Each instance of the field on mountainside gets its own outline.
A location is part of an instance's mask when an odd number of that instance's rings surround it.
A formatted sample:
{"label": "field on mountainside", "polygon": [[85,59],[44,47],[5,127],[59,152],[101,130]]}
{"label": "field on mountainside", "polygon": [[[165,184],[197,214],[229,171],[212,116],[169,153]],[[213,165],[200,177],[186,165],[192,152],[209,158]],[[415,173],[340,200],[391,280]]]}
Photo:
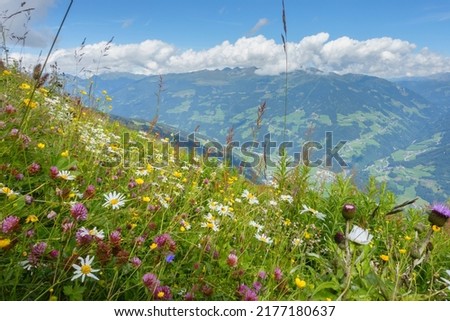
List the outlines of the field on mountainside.
{"label": "field on mountainside", "polygon": [[[263,186],[254,185],[241,176],[238,170],[219,162],[211,155],[189,155],[175,144],[171,136],[164,137],[126,127],[98,110],[107,110],[114,102],[106,91],[93,99],[94,105],[85,107],[79,101],[88,93],[84,90],[71,97],[62,93],[56,82],[49,81],[46,85],[13,67],[1,67],[0,78],[0,300],[446,300],[450,299],[450,266],[448,222],[450,211],[447,205],[418,206],[412,201],[401,204],[385,185],[369,178],[364,188],[357,188],[350,177],[337,176],[333,182],[319,182],[305,165],[289,169],[287,157],[281,157],[272,182]],[[396,157],[413,157],[414,150],[396,152]]]}

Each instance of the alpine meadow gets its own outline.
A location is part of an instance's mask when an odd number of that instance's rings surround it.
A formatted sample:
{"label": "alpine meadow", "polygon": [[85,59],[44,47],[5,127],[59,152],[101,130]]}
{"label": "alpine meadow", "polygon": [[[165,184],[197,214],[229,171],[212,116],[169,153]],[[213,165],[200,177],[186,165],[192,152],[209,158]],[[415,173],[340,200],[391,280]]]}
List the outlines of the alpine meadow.
{"label": "alpine meadow", "polygon": [[450,131],[450,72],[413,77],[385,77],[354,72],[337,72],[305,65],[293,70],[294,60],[290,23],[297,15],[289,9],[290,1],[277,1],[277,24],[261,19],[253,29],[274,28],[280,36],[277,46],[282,70],[269,74],[247,64],[211,67],[187,71],[144,74],[108,69],[108,58],[121,56],[114,52],[115,39],[103,43],[89,72],[82,67],[89,44],[84,41],[72,54],[79,72],[67,73],[54,54],[73,10],[71,1],[53,38],[46,40],[53,45],[37,62],[27,67],[28,55],[9,47],[25,47],[33,32],[11,33],[16,18],[27,23],[34,20],[35,5],[28,1],[0,11],[0,301],[146,301],[150,300],[199,301],[438,301],[450,299]]}

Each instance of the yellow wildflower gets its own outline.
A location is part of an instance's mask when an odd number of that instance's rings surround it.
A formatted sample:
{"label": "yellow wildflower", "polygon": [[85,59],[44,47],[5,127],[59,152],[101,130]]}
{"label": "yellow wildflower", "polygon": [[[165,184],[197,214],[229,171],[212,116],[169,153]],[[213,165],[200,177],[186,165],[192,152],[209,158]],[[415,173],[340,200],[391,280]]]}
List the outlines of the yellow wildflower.
{"label": "yellow wildflower", "polygon": [[387,255],[383,255],[385,254],[381,255],[380,254],[380,258],[384,261],[387,262],[389,260],[389,256]]}
{"label": "yellow wildflower", "polygon": [[305,230],[304,237],[306,239],[310,239],[311,238],[311,234],[306,231]]}
{"label": "yellow wildflower", "polygon": [[0,239],[0,249],[2,249],[7,247],[11,244],[11,240],[9,239]]}
{"label": "yellow wildflower", "polygon": [[150,197],[148,196],[143,196],[142,199],[142,201],[147,203],[150,202]]}
{"label": "yellow wildflower", "polygon": [[23,99],[23,103],[26,104],[24,105],[32,109],[34,109],[38,106],[37,102],[33,101],[28,98],[24,98],[26,99]]}
{"label": "yellow wildflower", "polygon": [[411,237],[407,235],[405,235],[404,238],[406,241],[410,241],[411,239]]}
{"label": "yellow wildflower", "polygon": [[44,149],[45,148],[45,144],[43,143],[38,143],[37,146],[39,149]]}
{"label": "yellow wildflower", "polygon": [[298,288],[301,289],[306,287],[306,281],[302,280],[298,277],[295,279],[295,283]]}
{"label": "yellow wildflower", "polygon": [[32,87],[27,83],[22,83],[19,87],[19,89],[26,90],[28,90]]}
{"label": "yellow wildflower", "polygon": [[61,155],[63,157],[68,157],[69,156],[69,152],[70,151],[66,150],[62,152]]}
{"label": "yellow wildflower", "polygon": [[138,178],[136,179],[135,180],[136,184],[140,185],[144,184],[144,180],[142,178]]}
{"label": "yellow wildflower", "polygon": [[26,222],[27,223],[31,222],[32,223],[38,222],[39,220],[37,216],[35,215],[29,215],[26,219],[25,223]]}
{"label": "yellow wildflower", "polygon": [[182,177],[182,173],[177,171],[176,170],[173,174],[173,176],[177,178],[181,178]]}
{"label": "yellow wildflower", "polygon": [[439,232],[441,229],[439,226],[434,225],[433,224],[432,229],[434,232]]}
{"label": "yellow wildflower", "polygon": [[5,76],[8,76],[12,74],[12,72],[8,70],[3,70],[2,74]]}
{"label": "yellow wildflower", "polygon": [[153,243],[150,245],[150,249],[153,250],[157,248],[159,246],[155,243]]}
{"label": "yellow wildflower", "polygon": [[399,253],[401,254],[405,254],[407,251],[408,250],[401,248],[403,249],[399,249]]}

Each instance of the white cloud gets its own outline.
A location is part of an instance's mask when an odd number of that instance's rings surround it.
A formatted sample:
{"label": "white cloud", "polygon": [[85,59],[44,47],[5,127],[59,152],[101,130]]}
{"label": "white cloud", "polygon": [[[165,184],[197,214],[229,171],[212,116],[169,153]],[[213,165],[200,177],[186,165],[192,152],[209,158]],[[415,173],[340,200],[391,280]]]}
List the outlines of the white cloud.
{"label": "white cloud", "polygon": [[[51,31],[47,29],[37,29],[33,27],[33,23],[42,19],[46,16],[48,10],[55,2],[55,0],[36,0],[32,1],[4,0],[0,0],[0,24],[3,28],[7,41],[7,47],[23,46],[32,47],[37,47],[41,48],[46,46],[52,41],[53,35]],[[18,38],[24,38],[24,42],[18,41]]]}
{"label": "white cloud", "polygon": [[[86,45],[83,49],[83,58],[78,65],[74,56],[75,49],[60,49],[51,54],[50,63],[57,61],[59,67],[66,73],[77,74],[82,68],[97,73],[109,71],[138,73],[143,74],[161,74],[187,72],[204,69],[221,69],[225,67],[257,67],[260,74],[276,74],[285,71],[283,45],[259,35],[254,37],[243,37],[232,43],[226,41],[214,47],[198,51],[192,49],[181,51],[171,44],[158,40],[147,40],[140,43],[128,44],[112,44],[105,54],[106,42]],[[331,40],[328,33],[319,33],[304,38],[297,42],[288,43],[288,58],[290,71],[306,67],[314,67],[325,71],[341,73],[360,73],[384,77],[418,76],[450,71],[450,58],[431,52],[427,48],[417,49],[415,44],[406,41],[387,37],[370,39],[362,41],[344,37]],[[31,65],[36,63],[36,57],[32,58],[22,55],[23,60]]]}
{"label": "white cloud", "polygon": [[260,29],[264,26],[268,24],[269,22],[270,21],[266,18],[260,18],[256,24],[254,25],[250,31],[250,34],[254,34]]}

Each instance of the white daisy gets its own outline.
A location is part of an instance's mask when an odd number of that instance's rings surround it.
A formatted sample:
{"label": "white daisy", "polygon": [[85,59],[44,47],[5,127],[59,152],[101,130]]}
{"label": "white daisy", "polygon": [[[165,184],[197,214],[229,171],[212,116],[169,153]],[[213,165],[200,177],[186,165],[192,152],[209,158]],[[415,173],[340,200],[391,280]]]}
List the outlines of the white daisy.
{"label": "white daisy", "polygon": [[[448,286],[448,290],[450,290],[450,280],[446,279],[442,277],[441,276],[441,280]],[[446,270],[446,272],[450,277],[450,270]]]}
{"label": "white daisy", "polygon": [[358,226],[354,225],[351,231],[348,236],[348,239],[353,242],[358,244],[365,245],[369,244],[373,237],[368,231]]}
{"label": "white daisy", "polygon": [[117,209],[125,205],[125,196],[121,193],[119,193],[115,191],[114,191],[107,194],[104,194],[105,202],[103,205],[103,207],[112,207],[113,210]]}
{"label": "white daisy", "polygon": [[66,170],[63,170],[58,172],[57,177],[62,179],[65,180],[70,181],[75,180],[75,176],[70,173],[70,172]]}
{"label": "white daisy", "polygon": [[255,195],[254,195],[246,189],[245,189],[242,194],[241,197],[247,199],[248,203],[253,205],[254,204],[259,204],[259,201]]}
{"label": "white daisy", "polygon": [[308,212],[309,212],[315,216],[319,219],[321,220],[325,220],[326,216],[326,215],[314,209],[307,206],[308,205],[303,204],[303,210],[301,210],[300,214],[302,214]]}
{"label": "white daisy", "polygon": [[291,204],[293,201],[293,197],[290,195],[280,195],[280,200],[285,201]]}
{"label": "white daisy", "polygon": [[270,245],[271,243],[272,245],[273,241],[270,237],[266,236],[268,235],[256,233],[255,236],[255,238],[262,242],[263,242]]}
{"label": "white daisy", "polygon": [[88,254],[85,259],[81,257],[79,258],[80,262],[80,265],[73,264],[72,266],[75,270],[74,275],[71,280],[72,281],[76,279],[81,277],[81,280],[83,283],[86,277],[87,276],[96,280],[100,279],[92,273],[97,272],[100,270],[98,269],[92,269],[92,263],[94,259],[94,257],[90,258]]}
{"label": "white daisy", "polygon": [[98,231],[96,226],[92,229],[90,229],[90,230],[84,227],[81,227],[79,231],[80,232],[80,236],[92,236],[97,238],[103,240],[105,236],[103,230]]}

